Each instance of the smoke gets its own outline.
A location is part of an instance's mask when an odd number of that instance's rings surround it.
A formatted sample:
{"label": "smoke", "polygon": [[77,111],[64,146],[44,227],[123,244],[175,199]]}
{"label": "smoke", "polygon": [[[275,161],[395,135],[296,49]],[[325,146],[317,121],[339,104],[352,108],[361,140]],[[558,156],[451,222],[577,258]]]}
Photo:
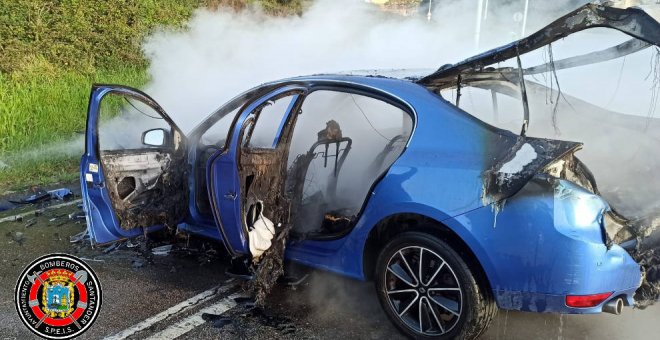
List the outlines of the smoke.
{"label": "smoke", "polygon": [[[584,148],[576,154],[593,172],[601,193],[612,206],[629,218],[640,219],[658,217],[660,181],[653,180],[654,173],[660,166],[660,160],[652,156],[660,145],[660,118],[658,114],[658,97],[660,93],[658,67],[658,49],[653,45],[628,55],[592,64],[571,68],[549,69],[545,72],[525,76],[530,108],[530,126],[528,132],[529,136],[568,140],[584,143]],[[559,62],[564,59],[604,50],[628,41],[630,37],[612,29],[599,28],[576,33],[547,47],[525,55],[521,59],[524,68]],[[520,99],[515,96],[498,95],[498,116],[494,112],[490,90],[475,88],[465,88],[461,104],[463,109],[493,125],[515,131],[520,130],[523,114]],[[496,66],[513,66],[515,61],[508,61]]]}
{"label": "smoke", "polygon": [[66,158],[75,156],[79,156],[83,153],[84,147],[84,136],[81,135],[67,141],[46,145],[39,148],[19,152],[3,154],[0,160],[0,172],[9,169],[16,164],[20,164],[29,161],[44,159],[49,159]]}
{"label": "smoke", "polygon": [[[658,106],[660,91],[660,49],[656,46],[648,46],[638,41],[632,44],[646,47],[624,56],[596,62],[593,53],[597,51],[611,51],[614,46],[620,51],[632,38],[612,29],[599,28],[576,33],[564,39],[521,57],[523,68],[545,69],[541,65],[550,65],[546,71],[525,76],[530,112],[529,136],[583,142],[585,147],[575,155],[593,172],[600,193],[610,205],[629,220],[631,229],[640,242],[633,256],[646,270],[646,278],[636,294],[636,307],[643,308],[653,303],[660,297],[660,231],[660,182],[656,178],[660,160],[655,156],[660,146],[660,120]],[[514,131],[520,130],[523,114],[519,93],[497,96],[499,110],[495,110],[491,91],[487,88],[465,87],[460,104],[463,109],[491,124]],[[569,58],[591,54],[593,63],[569,68],[561,68]],[[494,66],[516,68],[516,60],[510,60]],[[449,98],[453,91],[445,91]]]}
{"label": "smoke", "polygon": [[[510,41],[520,35],[520,22],[515,21],[514,14],[523,11],[522,1],[513,1],[503,5],[490,5],[487,18],[482,23],[482,36],[478,45],[475,41],[477,2],[469,0],[445,1],[435,8],[431,22],[427,21],[425,15],[405,17],[380,11],[375,6],[359,1],[336,1],[322,0],[314,2],[300,17],[269,17],[255,8],[237,12],[224,8],[214,12],[203,9],[198,10],[183,30],[164,29],[151,35],[144,44],[143,50],[150,62],[149,72],[152,80],[145,90],[155,98],[185,131],[189,130],[204,117],[235,95],[261,83],[293,76],[366,69],[435,69],[447,63],[452,63],[481,51]],[[527,30],[531,32],[577,6],[579,2],[563,0],[531,14]]]}
{"label": "smoke", "polygon": [[[588,1],[568,0],[535,3],[527,18],[523,17],[524,1],[488,2],[490,7],[477,11],[478,0],[444,1],[433,9],[432,21],[426,21],[426,13],[410,17],[388,14],[360,1],[340,1],[320,0],[314,2],[301,16],[271,17],[254,8],[237,12],[226,9],[214,11],[199,9],[183,29],[162,29],[146,38],[143,49],[150,62],[149,71],[151,79],[145,90],[160,103],[185,132],[190,130],[206,116],[233,96],[261,83],[291,76],[358,70],[389,69],[434,69],[520,38],[535,31]],[[653,173],[659,164],[652,155],[657,149],[657,125],[642,118],[655,115],[653,91],[657,88],[657,64],[652,63],[653,49],[646,49],[646,53],[586,68],[587,73],[573,74],[569,71],[540,74],[528,79],[548,88],[539,90],[530,101],[531,109],[530,135],[585,142],[585,149],[578,154],[594,173],[605,198],[615,207],[636,218],[657,212],[660,182],[653,180]],[[555,60],[592,51],[599,46],[610,47],[622,40],[608,40],[597,34],[588,34],[578,43],[553,46]],[[522,121],[519,104],[500,95],[500,125],[519,132]],[[462,107],[472,113],[480,111],[467,109],[490,104],[490,94],[481,102],[474,88],[466,92]],[[550,60],[547,48],[523,59],[524,66],[534,66]],[[603,111],[624,113],[624,118],[605,115]],[[592,104],[600,104],[601,109],[595,109]],[[481,13],[481,20],[477,21],[477,13]]]}
{"label": "smoke", "polygon": [[[226,8],[216,10],[198,9],[183,29],[163,27],[147,37],[143,44],[143,51],[149,62],[150,81],[143,89],[159,102],[184,132],[189,131],[214,110],[239,93],[265,82],[293,76],[356,70],[391,69],[420,69],[431,70],[519,38],[522,33],[521,13],[524,9],[524,1],[507,1],[502,4],[492,3],[482,11],[481,34],[476,42],[477,1],[467,0],[444,1],[433,9],[432,21],[427,21],[426,11],[407,17],[381,11],[378,7],[361,1],[349,0],[317,0],[301,16],[279,17],[268,16],[258,8],[252,7],[239,12]],[[141,123],[125,114],[123,118],[101,124],[100,132],[110,149],[140,142],[139,127],[152,128],[148,122]],[[587,1],[583,0],[560,0],[548,4],[543,2],[530,12],[525,32],[530,33]],[[35,150],[30,156],[43,157],[82,152],[82,143],[80,139],[43,150]],[[131,123],[129,132],[124,123],[127,118]],[[130,107],[124,106],[124,113],[133,113]]]}

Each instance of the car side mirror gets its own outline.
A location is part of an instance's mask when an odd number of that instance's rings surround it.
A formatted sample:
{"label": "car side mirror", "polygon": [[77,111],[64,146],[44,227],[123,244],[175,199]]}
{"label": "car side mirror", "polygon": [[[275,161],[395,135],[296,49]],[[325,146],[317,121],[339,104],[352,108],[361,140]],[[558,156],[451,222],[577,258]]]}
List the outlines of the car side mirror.
{"label": "car side mirror", "polygon": [[161,128],[156,128],[158,129],[153,129],[145,131],[142,135],[142,144],[150,146],[164,146],[166,143],[166,131]]}

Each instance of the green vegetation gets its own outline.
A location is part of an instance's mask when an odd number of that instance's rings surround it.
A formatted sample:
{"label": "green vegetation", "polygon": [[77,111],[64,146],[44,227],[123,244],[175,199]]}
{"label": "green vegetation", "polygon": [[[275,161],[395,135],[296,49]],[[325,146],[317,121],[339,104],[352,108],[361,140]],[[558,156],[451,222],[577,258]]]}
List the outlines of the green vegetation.
{"label": "green vegetation", "polygon": [[257,3],[268,13],[283,15],[302,12],[303,0],[112,0],[0,0],[0,72],[11,72],[30,66],[29,59],[40,58],[57,67],[61,67],[84,73],[94,73],[97,69],[112,68],[121,65],[145,66],[145,61],[140,50],[140,42],[152,29],[162,26],[181,27],[197,8],[206,6],[214,10],[228,8],[240,9]]}
{"label": "green vegetation", "polygon": [[119,83],[138,87],[143,85],[147,80],[147,76],[143,68],[131,67],[118,67],[110,71],[101,70],[91,74],[84,74],[71,71],[57,71],[49,72],[42,67],[27,73],[23,72],[11,74],[0,74],[0,134],[0,150],[7,151],[28,149],[45,142],[49,144],[70,139],[78,132],[82,132],[85,128],[85,113],[90,90],[90,85],[95,82],[110,83]]}
{"label": "green vegetation", "polygon": [[147,79],[144,68],[131,67],[117,68],[111,71],[102,70],[92,74],[84,74],[66,70],[59,70],[50,72],[41,66],[34,70],[4,74],[0,73],[0,151],[0,159],[10,167],[0,170],[0,194],[6,190],[19,189],[32,185],[74,180],[78,174],[78,162],[82,145],[82,133],[85,129],[85,116],[91,84],[95,82],[110,83],[120,83],[137,87],[144,85]]}
{"label": "green vegetation", "polygon": [[204,6],[216,10],[224,10],[227,6],[238,10],[258,3],[266,12],[276,15],[296,14],[302,12],[304,0],[114,0],[0,0],[0,192],[61,181],[71,181],[77,178],[81,144],[68,142],[82,139],[88,98],[91,84],[95,82],[124,84],[140,88],[148,81],[147,64],[139,48],[143,38],[159,26],[182,27],[196,8]]}

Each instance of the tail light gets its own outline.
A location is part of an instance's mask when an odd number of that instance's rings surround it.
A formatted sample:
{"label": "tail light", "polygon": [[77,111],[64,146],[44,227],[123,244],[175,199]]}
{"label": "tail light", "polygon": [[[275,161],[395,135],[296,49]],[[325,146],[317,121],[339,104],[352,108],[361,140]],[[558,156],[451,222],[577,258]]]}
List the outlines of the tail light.
{"label": "tail light", "polygon": [[604,293],[589,295],[570,295],[566,296],[566,304],[568,307],[583,308],[595,307],[603,302],[613,294],[613,292],[607,292],[609,293]]}

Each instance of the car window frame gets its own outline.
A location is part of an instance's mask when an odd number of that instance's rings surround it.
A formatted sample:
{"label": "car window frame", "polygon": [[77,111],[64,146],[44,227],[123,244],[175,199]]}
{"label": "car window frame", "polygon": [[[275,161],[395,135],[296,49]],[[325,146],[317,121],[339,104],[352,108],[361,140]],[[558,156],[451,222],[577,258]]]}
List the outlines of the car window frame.
{"label": "car window frame", "polygon": [[[290,97],[291,99],[278,125],[272,145],[269,147],[253,146],[250,145],[253,135],[255,129],[260,120],[262,111],[257,114],[253,113],[255,110],[263,110],[268,105],[261,105],[253,110],[247,119],[253,118],[252,119],[248,126],[244,126],[242,133],[242,138],[240,146],[241,151],[254,152],[263,152],[274,151],[278,149],[282,140],[284,128],[293,117],[292,112],[295,108],[299,106],[307,93],[303,88],[294,89],[273,95],[264,101],[263,104],[266,104],[274,99],[278,100]],[[244,107],[241,111],[242,113],[245,109]]]}
{"label": "car window frame", "polygon": [[[331,91],[364,96],[387,103],[399,109],[408,114],[411,119],[411,130],[405,145],[397,158],[392,161],[392,164],[375,177],[367,192],[372,192],[398,160],[403,156],[414,137],[418,122],[416,109],[410,103],[382,89],[377,88],[350,82],[328,80],[326,81],[315,81],[308,84],[307,90],[302,97],[298,99],[297,107],[301,108],[308,96],[317,91]],[[311,235],[306,233],[305,237],[310,240],[330,241],[339,239],[349,234],[359,222],[362,217],[371,196],[366,194],[362,202],[352,225],[339,233],[326,235],[320,234]],[[297,119],[291,123],[295,125],[293,125],[287,137],[290,142],[295,132],[298,124],[297,115],[291,115],[291,119]],[[287,148],[285,155],[288,157],[291,147],[291,143]],[[296,234],[296,230],[292,230],[292,234]]]}

